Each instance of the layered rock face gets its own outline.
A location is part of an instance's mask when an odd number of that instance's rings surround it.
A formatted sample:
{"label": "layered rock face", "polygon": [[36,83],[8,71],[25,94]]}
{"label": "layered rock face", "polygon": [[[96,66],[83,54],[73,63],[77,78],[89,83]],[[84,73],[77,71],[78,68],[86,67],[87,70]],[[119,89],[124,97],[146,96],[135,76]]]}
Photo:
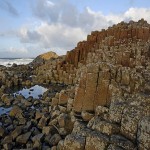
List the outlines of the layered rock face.
{"label": "layered rock face", "polygon": [[137,23],[131,21],[129,24],[121,23],[108,29],[109,30],[98,32],[93,32],[93,37],[95,34],[95,43],[92,49],[92,51],[87,54],[85,64],[77,70],[80,74],[78,87],[76,89],[76,95],[75,99],[74,108],[76,111],[81,112],[81,110],[86,110],[91,111],[95,110],[96,106],[100,105],[105,106],[110,106],[110,102],[112,101],[113,97],[118,97],[114,99],[127,99],[132,97],[132,96],[140,93],[140,95],[149,95],[149,81],[148,77],[150,72],[149,73],[150,61],[149,63],[150,57],[149,55],[150,51],[150,26],[144,21],[142,20]]}
{"label": "layered rock face", "polygon": [[[25,108],[21,109],[20,107],[24,104],[26,100],[17,106],[13,108],[8,117],[10,118],[15,117],[18,122],[14,123],[13,131],[9,137],[8,131],[12,131],[11,127],[5,129],[0,127],[0,138],[5,136],[4,140],[0,143],[3,148],[8,149],[8,147],[13,145],[12,141],[15,142],[15,146],[26,148],[36,149],[69,150],[150,150],[150,24],[143,20],[136,22],[131,21],[127,23],[122,22],[105,30],[92,32],[87,38],[87,41],[79,42],[76,48],[69,52],[68,51],[66,56],[62,56],[48,60],[43,63],[38,64],[35,68],[29,65],[32,73],[34,77],[32,80],[32,84],[55,83],[59,83],[68,85],[67,88],[60,91],[54,97],[50,97],[49,94],[45,94],[40,102],[36,101],[34,103],[35,107],[39,103],[41,103],[40,110],[34,110],[34,112],[28,108],[32,103],[28,102]],[[0,84],[4,85],[6,79],[7,81],[5,68],[0,71]],[[10,98],[8,95],[4,95],[0,98],[6,103]],[[9,121],[5,119],[2,121],[4,125]],[[23,133],[20,129],[20,124],[23,125]],[[12,78],[17,77],[16,74],[12,74]]]}
{"label": "layered rock face", "polygon": [[[87,38],[87,41],[79,42],[75,49],[67,53],[66,57],[63,59],[56,59],[49,65],[42,66],[35,71],[38,75],[41,68],[46,70],[47,76],[42,79],[46,81],[73,85],[75,89],[74,93],[74,97],[71,97],[73,107],[69,108],[69,97],[63,98],[62,103],[65,101],[66,108],[72,117],[75,116],[73,131],[57,144],[58,149],[69,150],[67,149],[75,150],[79,149],[94,150],[101,150],[105,149],[110,150],[133,150],[137,149],[142,150],[146,150],[150,149],[150,134],[149,130],[150,122],[150,46],[150,25],[143,19],[137,22],[130,21],[129,23],[122,22],[109,28],[106,30],[92,32]],[[62,105],[60,97],[59,101],[53,98],[53,104],[58,106]]]}

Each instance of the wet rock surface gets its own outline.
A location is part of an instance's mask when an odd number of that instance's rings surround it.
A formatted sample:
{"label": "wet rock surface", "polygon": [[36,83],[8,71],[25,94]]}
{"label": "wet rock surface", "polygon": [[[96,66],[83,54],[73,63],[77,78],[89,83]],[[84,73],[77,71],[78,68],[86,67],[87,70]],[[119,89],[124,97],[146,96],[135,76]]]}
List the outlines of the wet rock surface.
{"label": "wet rock surface", "polygon": [[[38,64],[38,57],[32,64],[19,66],[15,65],[8,68],[0,65],[0,107],[11,107],[11,111],[0,115],[0,149],[27,149],[80,150],[149,150],[150,148],[150,85],[150,25],[142,19],[137,22],[130,21],[129,23],[122,22],[105,30],[92,32],[87,38],[87,41],[79,42],[77,46],[74,50],[70,51],[64,56],[55,57],[45,61],[41,58]],[[16,86],[31,87],[37,85],[42,85],[46,86],[48,90],[38,96],[38,99],[32,96],[26,97],[19,94],[14,96],[12,91]],[[31,88],[29,91],[31,93],[35,91]]]}

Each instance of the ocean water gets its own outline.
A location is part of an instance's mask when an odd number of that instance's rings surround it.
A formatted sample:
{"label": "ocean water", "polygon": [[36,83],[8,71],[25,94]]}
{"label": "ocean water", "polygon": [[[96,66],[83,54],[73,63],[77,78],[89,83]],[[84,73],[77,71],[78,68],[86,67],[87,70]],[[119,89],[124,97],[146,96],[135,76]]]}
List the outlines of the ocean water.
{"label": "ocean water", "polygon": [[14,63],[18,65],[25,64],[27,64],[33,61],[33,59],[31,58],[0,58],[0,65],[3,65],[9,67],[13,65],[11,64],[15,64]]}
{"label": "ocean water", "polygon": [[0,115],[4,114],[8,114],[12,108],[13,107],[4,108],[6,107],[0,107]]}

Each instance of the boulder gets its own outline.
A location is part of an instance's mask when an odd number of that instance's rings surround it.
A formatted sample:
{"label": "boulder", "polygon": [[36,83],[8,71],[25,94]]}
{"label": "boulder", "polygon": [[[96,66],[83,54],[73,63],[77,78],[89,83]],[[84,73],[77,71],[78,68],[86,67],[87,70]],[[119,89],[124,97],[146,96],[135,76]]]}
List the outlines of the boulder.
{"label": "boulder", "polygon": [[4,128],[0,126],[0,137],[4,137],[3,136],[5,132]]}
{"label": "boulder", "polygon": [[1,98],[2,102],[3,102],[7,105],[9,105],[7,106],[11,105],[14,100],[14,97],[10,95],[6,94],[3,94]]}
{"label": "boulder", "polygon": [[64,105],[67,104],[69,98],[67,94],[62,92],[59,94],[59,100],[58,104],[60,105]]}
{"label": "boulder", "polygon": [[16,138],[16,142],[20,143],[21,144],[26,144],[28,141],[31,135],[31,132],[26,132],[28,133],[22,134]]}
{"label": "boulder", "polygon": [[85,148],[85,144],[86,140],[85,142],[85,137],[80,136],[80,135],[75,134],[71,134],[67,136],[66,137],[64,141],[64,149],[69,150],[84,150]]}
{"label": "boulder", "polygon": [[101,150],[99,149],[103,150],[106,149],[109,143],[109,138],[106,136],[97,132],[92,132],[89,134],[90,135],[86,137],[86,142],[85,149],[88,150],[92,150],[90,149],[95,150]]}
{"label": "boulder", "polygon": [[84,111],[83,112],[82,110],[81,115],[84,121],[90,121],[94,116],[94,114]]}
{"label": "boulder", "polygon": [[23,118],[22,113],[23,113],[22,109],[18,106],[13,106],[13,107],[9,114],[11,117],[22,118]]}
{"label": "boulder", "polygon": [[149,149],[150,147],[150,117],[146,117],[142,118],[139,122],[138,127],[138,131],[137,135],[138,139],[137,138],[138,142],[138,145],[139,149]]}
{"label": "boulder", "polygon": [[59,134],[55,134],[50,138],[49,143],[51,146],[56,146],[62,138],[61,137]]}
{"label": "boulder", "polygon": [[11,133],[13,140],[17,138],[21,133],[23,128],[23,126],[17,126],[13,132]]}

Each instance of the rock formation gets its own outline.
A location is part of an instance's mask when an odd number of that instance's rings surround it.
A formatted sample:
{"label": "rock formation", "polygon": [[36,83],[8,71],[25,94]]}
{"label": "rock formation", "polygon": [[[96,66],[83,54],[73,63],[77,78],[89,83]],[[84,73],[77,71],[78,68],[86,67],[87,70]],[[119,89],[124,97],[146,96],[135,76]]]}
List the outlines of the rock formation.
{"label": "rock formation", "polygon": [[[80,116],[83,120],[90,121],[87,125],[80,129],[76,129],[83,123],[75,124],[73,130],[77,132],[72,132],[72,134],[67,136],[64,141],[64,149],[95,149],[118,149],[133,149],[137,148],[142,149],[150,149],[150,135],[148,127],[150,124],[149,120],[150,114],[150,79],[149,81],[150,73],[150,25],[142,19],[137,22],[130,21],[129,23],[122,22],[109,28],[106,30],[92,32],[87,38],[87,41],[79,42],[76,48],[71,51],[67,52],[65,59],[59,62],[55,61],[56,65],[53,64],[46,68],[48,77],[50,81],[55,82],[75,85],[75,93],[72,110],[75,116]],[[88,120],[92,114],[95,114],[93,118]],[[41,69],[37,69],[37,73]],[[76,146],[72,143],[78,144]],[[45,69],[42,65],[41,68]],[[145,122],[145,127],[143,123],[143,122]],[[88,130],[87,132],[83,130]]]}
{"label": "rock formation", "polygon": [[[48,95],[40,102],[43,107],[40,111],[34,109],[35,115],[29,113],[32,122],[28,119],[23,118],[27,110],[24,108],[20,109],[20,104],[16,110],[23,112],[18,116],[12,116],[15,117],[22,118],[18,121],[23,127],[23,134],[18,125],[13,132],[15,137],[6,135],[1,145],[4,147],[8,147],[14,137],[17,143],[21,143],[26,148],[37,148],[46,149],[45,143],[53,150],[57,149],[60,150],[150,150],[150,66],[150,25],[144,20],[142,19],[137,22],[130,21],[129,23],[122,22],[109,28],[106,30],[92,32],[91,35],[87,35],[87,41],[79,42],[75,48],[71,51],[67,52],[66,56],[61,56],[47,61],[43,64],[39,64],[32,70],[32,74],[36,76],[31,81],[26,78],[24,78],[26,85],[29,81],[33,84],[43,84],[56,83],[68,85],[67,89],[63,89],[51,98]],[[5,77],[1,84],[7,86],[6,80],[9,81],[3,68],[0,73],[0,78]],[[5,132],[4,128],[0,126],[0,137],[3,137]],[[4,94],[1,98],[4,102],[8,100],[9,96]],[[14,113],[12,108],[10,117]],[[11,78],[12,80],[15,75],[13,74]],[[35,131],[32,124],[34,124]]]}

